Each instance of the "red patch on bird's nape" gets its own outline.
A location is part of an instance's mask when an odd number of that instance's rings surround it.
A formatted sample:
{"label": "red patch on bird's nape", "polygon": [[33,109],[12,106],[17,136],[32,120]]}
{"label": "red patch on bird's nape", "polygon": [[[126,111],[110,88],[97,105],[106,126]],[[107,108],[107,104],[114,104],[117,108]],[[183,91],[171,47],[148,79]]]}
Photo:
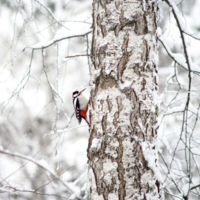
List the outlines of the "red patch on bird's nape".
{"label": "red patch on bird's nape", "polygon": [[74,96],[72,93],[72,98]]}

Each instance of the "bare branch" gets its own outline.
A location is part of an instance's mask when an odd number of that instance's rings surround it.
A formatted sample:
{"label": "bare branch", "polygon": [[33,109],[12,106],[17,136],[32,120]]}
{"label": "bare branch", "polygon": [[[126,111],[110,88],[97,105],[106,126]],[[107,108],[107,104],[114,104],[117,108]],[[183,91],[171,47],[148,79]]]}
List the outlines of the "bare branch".
{"label": "bare branch", "polygon": [[[53,178],[53,179],[49,181],[35,190],[36,191],[37,191],[44,187],[48,185],[57,178]],[[61,175],[65,173],[65,172],[69,170],[73,167],[75,166],[73,166],[71,167],[60,174]]]}
{"label": "bare branch", "polygon": [[33,159],[19,154],[13,153],[6,151],[0,150],[0,153],[16,157],[29,161],[35,164],[41,168],[46,171],[51,175],[65,186],[70,193],[74,193],[67,184],[68,183],[63,182],[58,176],[46,167],[39,162]]}
{"label": "bare branch", "polygon": [[2,114],[4,110],[9,103],[12,98],[18,94],[19,94],[20,91],[25,88],[26,84],[27,84],[30,77],[30,73],[33,59],[34,51],[33,49],[31,55],[30,63],[27,69],[27,71],[24,76],[21,80],[20,82],[15,89],[10,97],[11,98],[9,98],[3,102],[2,103],[0,106],[2,106],[1,112],[0,113]]}
{"label": "bare branch", "polygon": [[190,34],[184,31],[183,32],[183,33],[197,40],[200,40],[200,38],[198,38],[194,36],[192,35],[194,34]]}
{"label": "bare branch", "polygon": [[[15,192],[28,193],[32,193],[43,196],[53,196],[58,197],[64,199],[68,199],[66,200],[70,199],[63,196],[56,194],[54,194],[42,193],[34,190],[20,189],[17,188],[12,186],[4,186],[4,188],[3,186],[4,190],[1,190],[0,189],[1,193],[7,192],[11,192],[11,193]],[[4,191],[6,188],[10,189],[11,190],[13,191],[7,191],[9,190]]]}
{"label": "bare branch", "polygon": [[67,27],[60,23],[60,22],[54,15],[49,8],[44,5],[39,1],[37,0],[33,0],[36,2],[40,5],[47,11],[48,11],[48,12],[57,23],[61,26],[67,29],[68,31],[69,29]]}

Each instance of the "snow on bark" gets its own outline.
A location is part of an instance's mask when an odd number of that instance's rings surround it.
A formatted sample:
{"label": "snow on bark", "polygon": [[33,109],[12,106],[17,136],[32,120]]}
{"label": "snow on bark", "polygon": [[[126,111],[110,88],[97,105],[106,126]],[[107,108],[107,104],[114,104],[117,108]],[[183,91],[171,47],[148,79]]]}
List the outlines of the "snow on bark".
{"label": "snow on bark", "polygon": [[93,35],[91,55],[92,59],[91,95],[90,104],[90,137],[88,147],[88,155],[90,187],[91,200],[128,199],[160,199],[159,179],[156,138],[157,139],[158,88],[157,65],[158,58],[157,51],[157,38],[156,34],[157,24],[157,1],[122,1],[118,0],[110,1],[103,0],[99,1],[93,1]]}

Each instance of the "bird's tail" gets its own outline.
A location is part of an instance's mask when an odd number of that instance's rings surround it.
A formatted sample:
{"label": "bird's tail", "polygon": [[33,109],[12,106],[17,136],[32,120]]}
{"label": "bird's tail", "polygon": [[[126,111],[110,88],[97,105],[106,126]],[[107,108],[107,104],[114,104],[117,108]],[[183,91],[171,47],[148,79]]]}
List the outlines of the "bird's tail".
{"label": "bird's tail", "polygon": [[87,118],[84,118],[88,125],[89,126],[90,126],[89,121],[88,122]]}

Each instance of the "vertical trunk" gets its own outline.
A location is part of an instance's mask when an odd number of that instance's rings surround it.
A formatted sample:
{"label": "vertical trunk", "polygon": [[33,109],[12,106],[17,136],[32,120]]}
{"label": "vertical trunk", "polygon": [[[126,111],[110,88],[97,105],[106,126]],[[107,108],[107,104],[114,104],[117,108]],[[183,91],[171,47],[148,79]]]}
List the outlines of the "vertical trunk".
{"label": "vertical trunk", "polygon": [[159,199],[160,197],[158,174],[156,139],[157,135],[157,114],[158,110],[157,99],[157,93],[158,89],[157,80],[157,40],[156,36],[157,20],[157,1],[141,0],[121,1],[123,0],[93,0],[93,34],[92,49],[91,53],[93,66],[92,67],[90,110],[90,135],[88,147],[88,156],[91,200],[144,199]]}

